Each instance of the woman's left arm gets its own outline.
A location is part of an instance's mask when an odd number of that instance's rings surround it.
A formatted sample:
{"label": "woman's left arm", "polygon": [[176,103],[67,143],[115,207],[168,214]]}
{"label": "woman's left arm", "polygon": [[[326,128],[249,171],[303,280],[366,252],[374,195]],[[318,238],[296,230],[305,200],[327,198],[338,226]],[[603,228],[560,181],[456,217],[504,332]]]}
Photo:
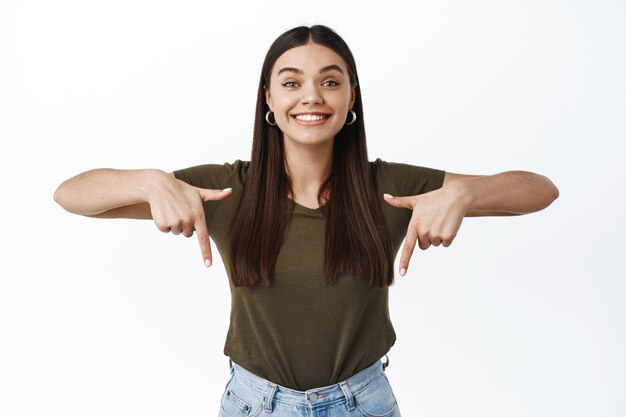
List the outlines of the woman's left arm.
{"label": "woman's left arm", "polygon": [[450,173],[446,172],[442,188],[422,194],[411,196],[392,196],[385,194],[384,198],[389,205],[413,210],[400,260],[400,275],[405,275],[410,259],[417,243],[422,251],[431,246],[449,246],[456,236],[464,217],[477,216],[490,216],[519,215],[539,211],[550,205],[559,195],[558,189],[547,177],[526,171],[509,171],[493,175],[481,176]]}
{"label": "woman's left arm", "polygon": [[547,177],[527,171],[508,171],[497,174],[485,176],[459,174],[446,172],[444,178],[443,187],[455,188],[455,192],[459,194],[459,201],[465,205],[465,217],[482,216],[495,216],[527,214],[541,210],[549,206],[559,195],[559,190]]}

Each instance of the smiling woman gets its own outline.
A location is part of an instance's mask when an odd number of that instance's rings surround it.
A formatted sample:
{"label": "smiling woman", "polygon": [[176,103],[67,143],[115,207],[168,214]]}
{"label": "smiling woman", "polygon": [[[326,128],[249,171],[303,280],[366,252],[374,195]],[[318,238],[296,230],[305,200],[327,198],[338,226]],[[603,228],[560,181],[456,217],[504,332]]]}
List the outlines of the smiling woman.
{"label": "smiling woman", "polygon": [[[275,63],[270,80],[265,87],[267,103],[280,129],[283,133],[286,147],[293,147],[301,140],[309,144],[326,142],[332,148],[333,137],[346,121],[348,112],[352,110],[355,98],[355,87],[348,77],[348,70],[343,59],[331,49],[315,43],[309,43],[287,50]],[[320,62],[329,63],[320,67]],[[319,129],[308,129],[315,126]]]}
{"label": "smiling woman", "polygon": [[[221,400],[220,417],[257,415],[263,412],[273,416],[307,416],[317,413],[329,416],[400,416],[399,407],[385,371],[389,361],[381,362],[397,338],[389,317],[388,290],[394,279],[393,262],[404,239],[399,274],[406,273],[414,247],[450,246],[465,216],[525,214],[547,207],[558,195],[558,190],[547,177],[520,170],[489,176],[454,174],[438,169],[368,159],[360,89],[355,61],[345,41],[325,25],[293,28],[278,37],[266,55],[259,80],[251,160],[191,167],[168,174],[158,170],[91,170],[67,180],[55,191],[55,199],[70,212],[96,217],[153,218],[159,230],[189,237],[196,232],[205,264],[211,266],[209,231],[226,265],[232,297],[230,321],[224,352],[229,357],[231,373]],[[316,326],[302,326],[314,317]]]}

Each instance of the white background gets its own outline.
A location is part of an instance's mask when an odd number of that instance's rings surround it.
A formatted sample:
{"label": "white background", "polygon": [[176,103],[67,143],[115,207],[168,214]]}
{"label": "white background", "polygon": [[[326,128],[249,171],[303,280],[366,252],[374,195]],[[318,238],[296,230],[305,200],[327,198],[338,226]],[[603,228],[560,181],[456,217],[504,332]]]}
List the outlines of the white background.
{"label": "white background", "polygon": [[229,319],[230,297],[221,261],[205,270],[196,240],[160,233],[151,221],[97,220],[68,214],[52,201],[53,190],[66,178],[95,167],[176,169],[207,162],[220,163],[249,158],[255,96],[262,60],[272,40],[295,25],[327,24],[345,38],[356,57],[362,88],[370,158],[424,165],[461,173],[488,174],[519,168],[548,176],[560,188],[561,197],[546,210],[521,217],[465,219],[453,246],[416,251],[409,272],[390,289],[391,316],[398,336],[387,371],[404,416],[595,416],[626,416],[626,323],[624,166],[626,131],[626,4],[622,1],[489,0],[392,2],[330,1],[305,2],[113,1],[6,1],[0,7],[0,150],[2,245],[0,268],[0,417],[78,416],[216,416],[228,374],[228,361],[222,351]]}

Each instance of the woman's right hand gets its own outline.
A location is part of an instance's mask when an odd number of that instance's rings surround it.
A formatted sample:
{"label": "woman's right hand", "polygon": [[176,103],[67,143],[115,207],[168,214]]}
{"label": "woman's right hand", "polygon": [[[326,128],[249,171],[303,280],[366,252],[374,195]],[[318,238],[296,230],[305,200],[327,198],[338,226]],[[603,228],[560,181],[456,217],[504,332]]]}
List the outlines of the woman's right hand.
{"label": "woman's right hand", "polygon": [[207,189],[196,187],[174,178],[173,173],[169,173],[170,179],[162,178],[154,183],[146,189],[147,201],[150,207],[151,216],[159,230],[165,233],[181,234],[186,237],[191,237],[195,231],[200,247],[205,266],[209,267],[212,263],[212,256],[203,203],[207,201],[224,199],[232,194],[232,188],[227,188],[223,190]]}
{"label": "woman's right hand", "polygon": [[212,256],[204,211],[203,202],[211,200],[220,200],[233,194],[231,189],[219,190],[198,188],[176,179],[172,173],[152,169],[142,170],[117,170],[104,168],[84,172],[63,182],[54,193],[54,199],[67,211],[85,216],[101,218],[119,218],[152,219],[161,232],[170,232],[190,237],[196,232],[205,265],[209,267],[212,263]]}

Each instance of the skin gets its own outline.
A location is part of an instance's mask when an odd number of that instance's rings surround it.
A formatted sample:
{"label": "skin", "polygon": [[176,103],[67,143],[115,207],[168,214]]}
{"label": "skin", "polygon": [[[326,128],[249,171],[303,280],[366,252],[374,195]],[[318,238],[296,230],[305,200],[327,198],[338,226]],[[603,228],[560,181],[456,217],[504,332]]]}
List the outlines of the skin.
{"label": "skin", "polygon": [[[284,136],[287,167],[292,183],[292,199],[299,204],[316,209],[320,203],[317,198],[318,191],[331,169],[334,138],[344,124],[355,100],[355,90],[349,84],[347,67],[342,58],[329,48],[313,43],[289,49],[278,58],[271,73],[270,84],[266,91],[266,102]],[[98,169],[82,173],[63,182],[54,194],[55,200],[68,211],[90,217],[153,219],[159,231],[189,237],[196,233],[205,265],[211,266],[212,256],[202,202],[227,198],[233,193],[231,189],[211,190],[194,187],[175,178],[172,174],[157,170],[122,170]],[[450,246],[457,234],[464,217],[483,216],[519,215],[540,210],[551,204],[559,196],[559,191],[547,177],[525,171],[509,171],[493,175],[471,175],[446,172],[443,185],[440,189],[416,196],[384,196],[386,202],[392,206],[412,210],[412,217],[409,224],[399,266],[401,276],[405,275],[415,248],[425,250],[432,246]],[[321,121],[299,121],[293,116],[301,114],[321,114],[325,116]]]}
{"label": "skin", "polygon": [[400,275],[405,275],[416,246],[423,250],[428,249],[431,245],[449,247],[457,234],[464,217],[518,215],[539,211],[551,204],[559,195],[559,191],[547,177],[525,171],[510,171],[492,175],[469,175],[446,172],[443,185],[440,189],[416,196],[396,196],[384,195],[385,201],[393,206],[413,210],[402,251],[399,265]]}
{"label": "skin", "polygon": [[136,170],[117,170],[104,168],[87,171],[77,175],[63,182],[54,193],[54,200],[69,212],[95,218],[114,218],[153,219],[158,229],[163,232],[191,237],[195,231],[201,251],[203,262],[208,268],[212,263],[212,254],[204,215],[203,202],[211,200],[219,200],[229,197],[232,193],[232,189],[219,190],[198,188],[176,179],[173,174],[154,169]]}

